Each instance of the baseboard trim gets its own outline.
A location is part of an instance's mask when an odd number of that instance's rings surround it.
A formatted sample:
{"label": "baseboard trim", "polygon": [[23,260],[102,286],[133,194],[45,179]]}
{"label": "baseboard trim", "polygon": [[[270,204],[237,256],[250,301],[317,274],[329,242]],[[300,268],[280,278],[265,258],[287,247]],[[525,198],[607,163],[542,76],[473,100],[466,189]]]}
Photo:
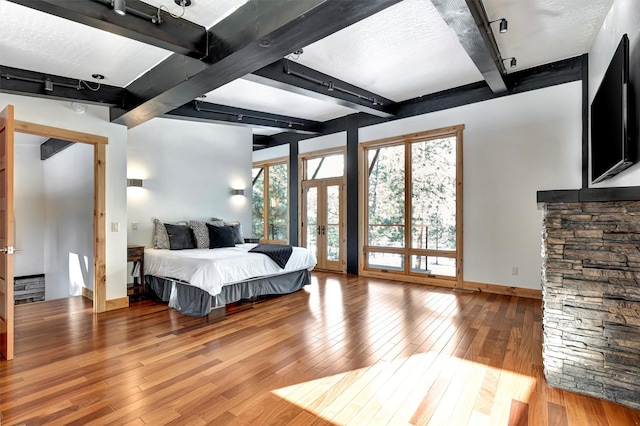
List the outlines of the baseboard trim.
{"label": "baseboard trim", "polygon": [[107,300],[106,303],[106,311],[109,311],[118,309],[127,308],[129,305],[129,299],[128,297],[124,297],[122,298]]}
{"label": "baseboard trim", "polygon": [[497,294],[513,296],[542,300],[542,291],[537,289],[522,288],[505,286],[501,285],[480,283],[474,282],[464,281],[464,289]]}
{"label": "baseboard trim", "polygon": [[93,291],[90,289],[83,287],[82,290],[82,295],[83,297],[93,301]]}

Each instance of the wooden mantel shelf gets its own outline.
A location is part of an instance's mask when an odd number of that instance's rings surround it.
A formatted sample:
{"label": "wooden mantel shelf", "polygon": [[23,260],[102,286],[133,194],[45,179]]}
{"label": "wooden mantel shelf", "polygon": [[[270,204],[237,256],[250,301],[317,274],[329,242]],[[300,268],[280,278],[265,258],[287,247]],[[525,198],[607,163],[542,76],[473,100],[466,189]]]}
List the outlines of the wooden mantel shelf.
{"label": "wooden mantel shelf", "polygon": [[632,186],[629,187],[593,188],[588,188],[569,190],[546,190],[537,192],[537,203],[558,202],[595,202],[618,201],[640,201],[640,186]]}

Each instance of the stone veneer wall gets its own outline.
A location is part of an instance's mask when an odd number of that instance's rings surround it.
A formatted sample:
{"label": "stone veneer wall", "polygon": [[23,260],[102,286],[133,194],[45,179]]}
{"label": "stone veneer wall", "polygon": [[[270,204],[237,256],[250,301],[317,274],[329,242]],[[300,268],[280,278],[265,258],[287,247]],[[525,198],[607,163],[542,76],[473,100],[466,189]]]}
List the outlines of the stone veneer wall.
{"label": "stone veneer wall", "polygon": [[545,375],[549,385],[609,400],[640,410],[640,201],[598,202],[545,203],[543,223],[543,351]]}

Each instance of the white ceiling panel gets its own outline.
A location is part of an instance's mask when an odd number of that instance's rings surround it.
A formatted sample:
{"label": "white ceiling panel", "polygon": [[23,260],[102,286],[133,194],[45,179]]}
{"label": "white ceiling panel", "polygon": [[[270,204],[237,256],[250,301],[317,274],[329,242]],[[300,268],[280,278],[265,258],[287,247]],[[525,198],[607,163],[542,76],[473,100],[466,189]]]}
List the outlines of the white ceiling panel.
{"label": "white ceiling panel", "polygon": [[460,44],[456,36],[444,21],[431,2],[427,0],[406,0],[305,48],[297,62],[395,101],[400,101],[482,80],[481,75]]}
{"label": "white ceiling panel", "polygon": [[97,73],[105,76],[104,84],[123,87],[169,56],[170,52],[132,40],[12,3],[5,0],[0,0],[0,65],[35,71],[93,82],[91,75]]}
{"label": "white ceiling panel", "polygon": [[499,23],[491,24],[502,58],[516,57],[518,66],[514,69],[506,67],[508,73],[580,55],[588,52],[614,0],[483,0],[489,20],[507,19],[509,24],[507,33],[500,34],[495,27]]}
{"label": "white ceiling panel", "polygon": [[174,0],[144,0],[144,2],[155,7],[162,7],[162,10],[167,11],[177,16],[181,16],[185,19],[207,28],[208,29],[232,13],[249,0],[192,0],[191,5],[185,8],[183,14],[183,8],[177,5]]}
{"label": "white ceiling panel", "polygon": [[354,113],[354,110],[331,103],[326,102],[245,80],[238,79],[206,94],[206,102],[216,103],[236,107],[266,112],[311,120],[324,121]]}

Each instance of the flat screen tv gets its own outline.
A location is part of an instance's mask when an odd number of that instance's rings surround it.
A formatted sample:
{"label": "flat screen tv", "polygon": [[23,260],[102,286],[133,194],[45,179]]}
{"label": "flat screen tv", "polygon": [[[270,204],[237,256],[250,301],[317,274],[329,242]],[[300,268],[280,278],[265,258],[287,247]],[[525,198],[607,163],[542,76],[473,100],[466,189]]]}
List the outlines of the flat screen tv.
{"label": "flat screen tv", "polygon": [[635,132],[633,105],[635,97],[629,86],[629,40],[626,33],[622,38],[605,73],[591,105],[591,168],[592,183],[600,182],[621,172],[636,162],[638,153]]}

